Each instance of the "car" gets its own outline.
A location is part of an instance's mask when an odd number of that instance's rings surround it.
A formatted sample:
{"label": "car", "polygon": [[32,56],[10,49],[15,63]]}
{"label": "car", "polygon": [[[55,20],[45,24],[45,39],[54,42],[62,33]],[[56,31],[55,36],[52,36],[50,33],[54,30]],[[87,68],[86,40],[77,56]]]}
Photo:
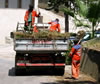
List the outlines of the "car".
{"label": "car", "polygon": [[100,37],[100,31],[95,31],[94,37],[95,36],[96,37]]}
{"label": "car", "polygon": [[90,33],[86,33],[82,40],[83,41],[81,42],[86,41],[91,39],[91,34]]}

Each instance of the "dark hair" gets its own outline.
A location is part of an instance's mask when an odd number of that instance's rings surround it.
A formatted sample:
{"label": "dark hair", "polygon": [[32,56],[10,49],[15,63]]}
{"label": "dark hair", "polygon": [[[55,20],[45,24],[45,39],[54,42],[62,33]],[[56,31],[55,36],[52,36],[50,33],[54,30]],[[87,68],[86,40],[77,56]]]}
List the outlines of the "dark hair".
{"label": "dark hair", "polygon": [[79,41],[80,40],[76,39],[74,41],[74,45],[76,45]]}
{"label": "dark hair", "polygon": [[29,9],[34,7],[33,6],[32,4],[29,4]]}
{"label": "dark hair", "polygon": [[29,7],[29,12],[32,12],[33,9],[33,5],[30,4]]}
{"label": "dark hair", "polygon": [[57,17],[56,20],[57,21],[59,22],[59,19]]}

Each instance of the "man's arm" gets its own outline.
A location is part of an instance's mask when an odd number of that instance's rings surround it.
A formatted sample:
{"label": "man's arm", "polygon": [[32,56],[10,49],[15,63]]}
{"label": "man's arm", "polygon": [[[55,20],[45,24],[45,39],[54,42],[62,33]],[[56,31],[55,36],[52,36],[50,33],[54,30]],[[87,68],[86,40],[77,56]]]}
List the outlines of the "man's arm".
{"label": "man's arm", "polygon": [[73,58],[73,56],[75,52],[75,48],[72,47],[72,48],[69,54],[71,58],[72,56]]}
{"label": "man's arm", "polygon": [[60,24],[58,24],[58,32],[60,32]]}
{"label": "man's arm", "polygon": [[40,16],[40,11],[38,15],[35,10],[35,16],[38,17]]}
{"label": "man's arm", "polygon": [[27,21],[27,18],[28,14],[27,16],[28,12],[27,10],[24,17],[24,21]]}
{"label": "man's arm", "polygon": [[48,24],[51,24],[53,22],[48,22]]}

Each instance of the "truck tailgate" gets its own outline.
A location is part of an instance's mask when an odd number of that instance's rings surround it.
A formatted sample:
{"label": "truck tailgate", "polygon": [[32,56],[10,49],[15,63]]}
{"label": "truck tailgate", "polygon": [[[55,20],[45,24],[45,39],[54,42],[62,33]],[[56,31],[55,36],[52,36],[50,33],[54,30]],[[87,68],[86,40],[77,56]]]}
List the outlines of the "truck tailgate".
{"label": "truck tailgate", "polygon": [[22,52],[26,51],[24,52],[29,51],[27,52],[31,51],[30,52],[36,51],[33,53],[37,52],[41,52],[42,50],[42,52],[44,51],[47,52],[45,51],[49,52],[47,51],[51,52],[49,51],[54,52],[59,51],[63,52],[61,51],[66,52],[64,51],[68,50],[68,44],[69,46],[68,42],[69,43],[67,39],[65,40],[60,39],[58,40],[49,40],[51,41],[47,40],[39,40],[25,39],[17,39],[15,40],[14,41],[14,50],[17,51],[24,51]]}

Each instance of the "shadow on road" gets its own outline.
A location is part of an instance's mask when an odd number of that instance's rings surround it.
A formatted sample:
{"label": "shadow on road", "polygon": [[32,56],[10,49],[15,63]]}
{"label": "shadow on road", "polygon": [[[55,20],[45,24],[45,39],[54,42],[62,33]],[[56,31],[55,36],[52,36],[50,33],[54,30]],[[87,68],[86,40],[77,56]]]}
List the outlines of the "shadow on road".
{"label": "shadow on road", "polygon": [[15,72],[15,67],[11,67],[13,68],[9,69],[8,76],[61,76],[59,73],[55,73],[53,70],[49,69],[50,70],[46,69],[48,70],[44,69],[34,70],[29,69],[25,70],[20,70],[18,74],[16,75]]}

